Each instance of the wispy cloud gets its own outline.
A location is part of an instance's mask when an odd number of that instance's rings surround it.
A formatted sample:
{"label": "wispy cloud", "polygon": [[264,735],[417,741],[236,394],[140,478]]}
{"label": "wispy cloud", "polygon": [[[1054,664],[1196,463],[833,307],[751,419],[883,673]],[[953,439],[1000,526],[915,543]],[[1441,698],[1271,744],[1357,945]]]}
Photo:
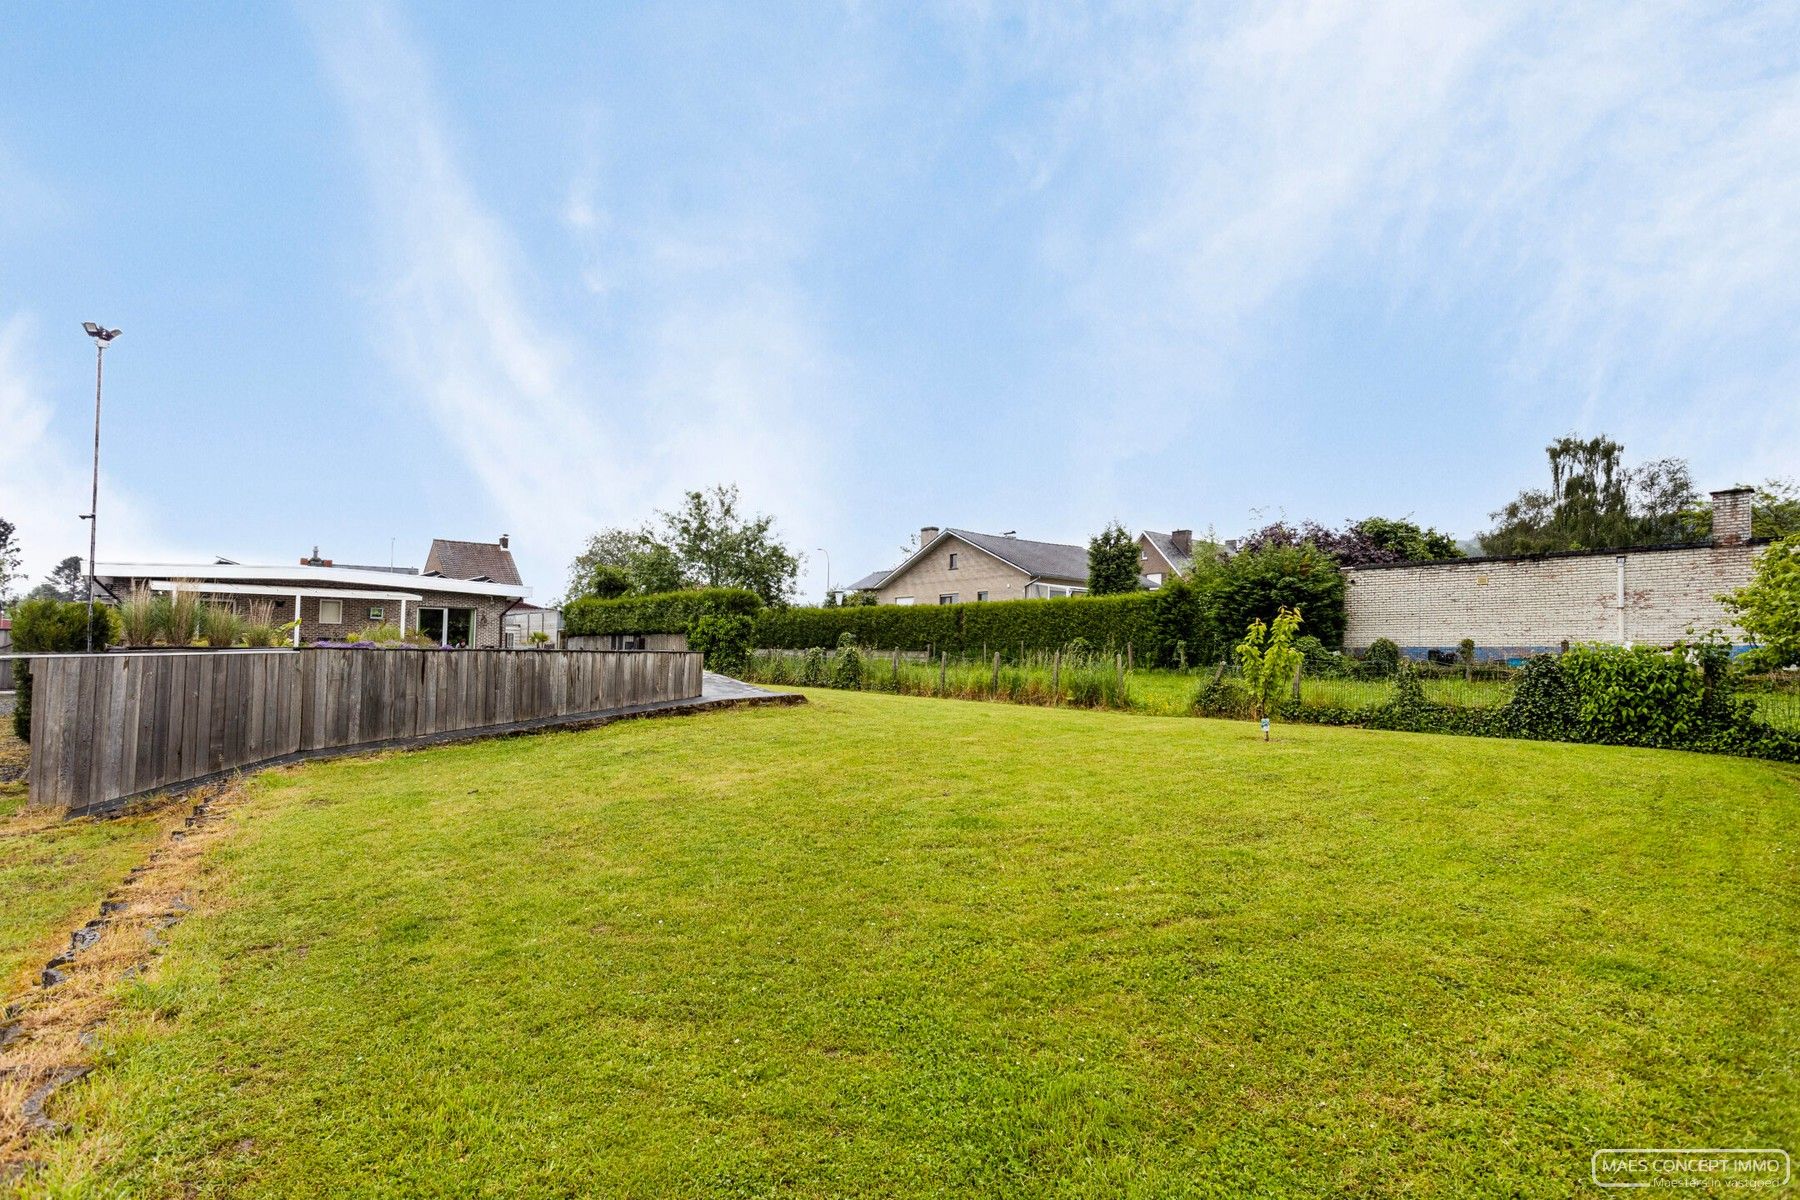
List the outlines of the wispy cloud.
{"label": "wispy cloud", "polygon": [[[713,245],[685,231],[627,229],[605,206],[600,158],[593,154],[571,183],[561,215],[585,258],[582,279],[601,302],[621,287],[636,285],[628,311],[603,308],[583,339],[549,316],[550,302],[536,294],[515,239],[477,195],[458,159],[456,139],[436,94],[425,54],[397,16],[384,6],[338,10],[313,22],[320,53],[345,107],[375,201],[384,337],[393,336],[397,365],[438,427],[508,519],[533,531],[538,578],[553,581],[583,535],[602,524],[639,520],[686,488],[735,480],[753,505],[788,514],[806,511],[826,482],[816,468],[811,424],[797,419],[798,406],[822,401],[823,353],[806,328],[802,307],[783,279],[757,276],[761,261],[738,262],[758,231],[729,227]],[[656,259],[655,287],[644,286],[646,257]],[[735,271],[722,280],[721,256]]]}
{"label": "wispy cloud", "polygon": [[1051,200],[1044,255],[1064,275],[1085,333],[1079,346],[1095,401],[1081,446],[1121,471],[1148,446],[1143,430],[1202,432],[1256,398],[1255,366],[1281,351],[1283,304],[1350,264],[1376,304],[1478,311],[1501,363],[1514,364],[1495,389],[1534,420],[1607,427],[1644,451],[1687,453],[1715,476],[1748,460],[1774,470],[1800,450],[1800,408],[1790,398],[1800,367],[1800,274],[1787,269],[1800,249],[1800,73],[1790,52],[1799,30],[1792,6],[1647,5],[1572,12],[1560,6],[1347,4],[1331,0],[1285,0],[1221,18],[1216,8],[1122,20],[1096,18],[1049,31],[1014,68],[1056,88],[1055,118],[1025,138],[1022,169]]}

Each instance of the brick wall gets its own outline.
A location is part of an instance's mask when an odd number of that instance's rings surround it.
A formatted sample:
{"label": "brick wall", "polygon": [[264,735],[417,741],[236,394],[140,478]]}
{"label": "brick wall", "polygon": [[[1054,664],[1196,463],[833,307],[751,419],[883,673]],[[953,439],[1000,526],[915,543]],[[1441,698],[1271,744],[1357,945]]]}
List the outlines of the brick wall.
{"label": "brick wall", "polygon": [[[1687,630],[1725,629],[1740,642],[1743,636],[1714,597],[1748,582],[1759,546],[1735,544],[1577,554],[1348,570],[1346,647],[1356,651],[1385,636],[1407,649],[1453,648],[1466,636],[1489,655],[1557,648],[1561,642],[1597,641],[1665,645],[1687,636]],[[1619,557],[1626,567],[1622,638],[1619,599]]]}

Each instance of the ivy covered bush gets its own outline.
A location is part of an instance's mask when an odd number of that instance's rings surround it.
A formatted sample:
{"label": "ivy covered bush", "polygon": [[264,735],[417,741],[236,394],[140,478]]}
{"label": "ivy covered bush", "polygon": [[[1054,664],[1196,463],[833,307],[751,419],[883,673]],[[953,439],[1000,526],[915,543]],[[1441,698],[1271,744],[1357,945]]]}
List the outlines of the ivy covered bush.
{"label": "ivy covered bush", "polygon": [[702,654],[705,669],[735,676],[743,675],[753,651],[751,619],[741,613],[714,612],[701,615],[687,632],[689,648]]}
{"label": "ivy covered bush", "polygon": [[1588,740],[1631,745],[1668,746],[1684,744],[1701,735],[1702,675],[1683,657],[1646,647],[1585,644],[1572,647],[1559,662],[1577,697],[1577,718]]}

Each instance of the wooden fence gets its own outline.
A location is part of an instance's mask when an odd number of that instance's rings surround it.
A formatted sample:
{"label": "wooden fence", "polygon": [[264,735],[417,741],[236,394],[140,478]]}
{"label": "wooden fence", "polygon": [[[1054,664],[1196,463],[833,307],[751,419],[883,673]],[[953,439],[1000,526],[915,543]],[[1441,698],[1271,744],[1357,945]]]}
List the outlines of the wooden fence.
{"label": "wooden fence", "polygon": [[468,734],[574,722],[700,696],[702,681],[701,657],[697,653],[521,651],[434,651],[321,649],[300,651],[124,653],[37,658],[31,662],[33,694],[29,783],[30,803],[81,813],[113,809],[135,796],[207,779],[236,769],[360,749],[422,744]]}

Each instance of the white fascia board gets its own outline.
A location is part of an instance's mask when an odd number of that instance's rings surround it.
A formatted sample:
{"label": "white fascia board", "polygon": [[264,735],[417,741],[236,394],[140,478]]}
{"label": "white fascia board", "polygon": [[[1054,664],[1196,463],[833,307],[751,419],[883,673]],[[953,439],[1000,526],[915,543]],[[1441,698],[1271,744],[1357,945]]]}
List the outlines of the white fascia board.
{"label": "white fascia board", "polygon": [[419,591],[456,593],[521,599],[531,594],[529,587],[434,576],[299,565],[275,565],[132,563],[98,563],[95,575],[107,578],[181,580],[251,583],[305,581],[307,585],[345,585],[368,589],[394,589],[396,584]]}
{"label": "white fascia board", "polygon": [[[327,588],[311,586],[287,586],[225,583],[205,580],[195,581],[184,580],[177,582],[157,580],[148,584],[152,591],[165,592],[187,591],[211,595],[262,595],[291,598],[301,596],[327,598],[396,600],[423,602],[421,594],[396,591],[379,591],[357,588]],[[193,587],[182,586],[192,582]]]}

